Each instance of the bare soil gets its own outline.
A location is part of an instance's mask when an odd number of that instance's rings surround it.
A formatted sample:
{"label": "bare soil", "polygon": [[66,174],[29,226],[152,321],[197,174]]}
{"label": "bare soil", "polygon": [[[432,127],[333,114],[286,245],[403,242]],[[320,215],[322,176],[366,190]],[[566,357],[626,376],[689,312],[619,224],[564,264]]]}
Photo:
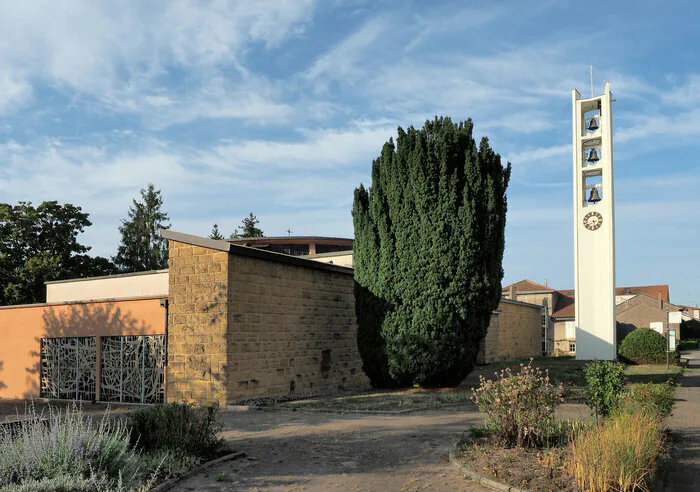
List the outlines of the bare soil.
{"label": "bare soil", "polygon": [[458,445],[457,456],[463,463],[476,473],[509,485],[527,490],[540,491],[575,491],[579,490],[574,479],[565,470],[563,459],[565,450],[561,447],[548,450],[528,449],[518,447],[506,448],[499,443],[493,442],[489,435],[476,438],[469,437],[462,440]]}
{"label": "bare soil", "polygon": [[[460,410],[446,409],[388,415],[294,411],[290,409],[252,409],[245,411],[225,410],[222,415],[225,425],[224,435],[231,449],[247,452],[247,458],[218,466],[179,484],[175,490],[218,491],[296,490],[317,491],[340,490],[363,491],[406,491],[425,490],[448,491],[481,491],[485,489],[471,481],[449,464],[449,449],[469,428],[483,426],[484,418],[472,404],[467,403]],[[558,410],[558,417],[565,419],[589,418],[591,411],[580,405],[563,404]]]}

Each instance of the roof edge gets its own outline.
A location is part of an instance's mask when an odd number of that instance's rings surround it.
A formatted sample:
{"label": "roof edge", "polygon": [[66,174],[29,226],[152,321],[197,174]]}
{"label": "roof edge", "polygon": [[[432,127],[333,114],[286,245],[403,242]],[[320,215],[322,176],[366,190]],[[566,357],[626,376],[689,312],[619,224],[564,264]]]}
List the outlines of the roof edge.
{"label": "roof edge", "polygon": [[153,270],[138,272],[134,272],[100,276],[90,277],[83,277],[79,278],[58,280],[50,281],[45,281],[44,284],[47,285],[64,283],[79,282],[93,280],[120,278],[136,276],[147,275],[152,275],[157,274],[168,273],[168,269],[163,269],[161,270]]}
{"label": "roof edge", "polygon": [[542,309],[542,306],[533,303],[529,303],[521,301],[506,299],[501,298],[500,301],[509,304],[521,305],[525,306],[532,307],[539,309]]}
{"label": "roof edge", "polygon": [[6,305],[0,306],[0,310],[18,309],[27,308],[32,308],[51,307],[67,305],[77,305],[99,303],[105,303],[128,302],[136,301],[157,300],[168,299],[170,295],[164,295],[144,296],[113,298],[68,301],[58,301],[47,303],[19,304],[20,305]]}
{"label": "roof edge", "polygon": [[197,236],[167,230],[162,233],[166,239],[193,245],[245,256],[272,261],[321,270],[331,271],[339,273],[354,275],[354,269],[316,261],[300,257],[260,249],[251,247],[233,244],[223,240],[214,240]]}
{"label": "roof edge", "polygon": [[335,252],[319,253],[307,255],[300,255],[301,258],[319,258],[337,256],[345,256],[354,254],[352,249],[350,250],[344,250]]}
{"label": "roof edge", "polygon": [[172,240],[183,243],[203,247],[220,251],[229,252],[232,245],[224,240],[216,240],[169,230],[162,230],[161,234],[165,239]]}

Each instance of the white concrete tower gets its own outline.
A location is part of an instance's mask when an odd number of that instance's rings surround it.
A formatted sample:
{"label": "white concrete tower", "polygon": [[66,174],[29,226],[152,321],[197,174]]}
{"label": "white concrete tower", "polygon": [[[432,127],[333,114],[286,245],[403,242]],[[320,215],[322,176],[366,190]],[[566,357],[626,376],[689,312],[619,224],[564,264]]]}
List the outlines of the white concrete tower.
{"label": "white concrete tower", "polygon": [[574,217],[576,360],[616,360],[615,263],[614,199],[612,132],[612,98],[608,81],[603,95],[584,99],[576,89],[572,90],[573,120]]}

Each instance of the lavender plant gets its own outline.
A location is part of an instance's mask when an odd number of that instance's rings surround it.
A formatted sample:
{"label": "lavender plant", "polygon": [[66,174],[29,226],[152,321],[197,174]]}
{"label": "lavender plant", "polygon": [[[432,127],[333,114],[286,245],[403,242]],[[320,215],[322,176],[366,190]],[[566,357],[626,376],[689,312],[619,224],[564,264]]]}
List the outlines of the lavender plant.
{"label": "lavender plant", "polygon": [[72,480],[78,489],[103,490],[119,487],[130,488],[136,487],[143,482],[143,473],[139,468],[139,455],[130,445],[129,429],[118,419],[112,420],[107,412],[95,423],[90,416],[86,416],[77,405],[69,406],[64,411],[50,407],[47,414],[38,414],[32,404],[25,411],[23,424],[13,432],[8,429],[0,430],[0,487],[59,480]]}

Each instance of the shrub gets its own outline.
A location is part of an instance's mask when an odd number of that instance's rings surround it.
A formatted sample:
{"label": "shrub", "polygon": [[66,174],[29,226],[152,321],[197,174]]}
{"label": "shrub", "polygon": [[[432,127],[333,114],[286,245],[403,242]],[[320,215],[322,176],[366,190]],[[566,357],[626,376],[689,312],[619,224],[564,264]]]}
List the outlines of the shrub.
{"label": "shrub", "polygon": [[[667,342],[665,337],[652,329],[646,328],[638,328],[625,337],[619,348],[619,355],[631,362],[639,364],[660,364],[666,362]],[[677,354],[674,359],[677,360]]]}
{"label": "shrub", "polygon": [[554,412],[557,405],[562,401],[561,388],[552,385],[548,375],[537,368],[521,364],[519,372],[513,372],[510,367],[501,371],[496,380],[487,380],[481,376],[479,388],[475,388],[473,398],[480,410],[486,414],[488,428],[506,444],[526,447],[544,445],[559,429],[554,423]]}
{"label": "shrub", "polygon": [[207,407],[197,407],[192,404],[180,403],[170,403],[157,405],[141,408],[131,415],[129,423],[131,427],[131,443],[141,449],[148,452],[162,450],[175,450],[201,458],[207,458],[213,456],[221,447],[224,441],[217,435],[223,427],[219,420],[219,409],[217,404]]}
{"label": "shrub", "polygon": [[588,364],[585,369],[586,383],[586,397],[588,406],[594,410],[596,417],[601,416],[608,416],[618,403],[625,386],[624,366],[618,362],[604,361],[593,361]]}
{"label": "shrub", "polygon": [[492,150],[486,138],[477,143],[474,138],[472,120],[454,124],[449,118],[442,117],[426,122],[423,129],[398,129],[398,140],[385,143],[380,155],[372,164],[372,184],[366,189],[362,184],[355,190],[353,205],[356,313],[358,324],[357,343],[365,371],[374,387],[411,386],[451,386],[460,383],[475,365],[480,343],[486,334],[492,312],[500,302],[506,214],[506,191],[510,176],[510,164],[503,165],[500,156]]}
{"label": "shrub", "polygon": [[95,425],[90,417],[84,415],[80,408],[74,405],[62,411],[50,408],[47,416],[37,414],[31,405],[25,412],[25,422],[17,431],[0,430],[0,486],[15,484],[24,487],[32,483],[48,483],[41,490],[51,490],[51,483],[64,480],[75,485],[78,490],[88,482],[92,491],[112,488],[120,484],[127,488],[139,485],[142,475],[139,468],[139,456],[133,450],[129,441],[129,432],[120,420],[111,420],[107,412]]}
{"label": "shrub", "polygon": [[665,383],[661,384],[648,383],[644,384],[633,385],[625,395],[620,410],[624,412],[641,413],[647,414],[660,421],[670,415],[675,404],[675,397],[678,384],[670,380]]}
{"label": "shrub", "polygon": [[624,491],[649,490],[659,456],[664,452],[664,436],[658,423],[651,415],[630,413],[620,413],[613,415],[602,424],[583,430],[572,440],[567,468],[575,478],[580,488],[592,492],[615,490]]}

